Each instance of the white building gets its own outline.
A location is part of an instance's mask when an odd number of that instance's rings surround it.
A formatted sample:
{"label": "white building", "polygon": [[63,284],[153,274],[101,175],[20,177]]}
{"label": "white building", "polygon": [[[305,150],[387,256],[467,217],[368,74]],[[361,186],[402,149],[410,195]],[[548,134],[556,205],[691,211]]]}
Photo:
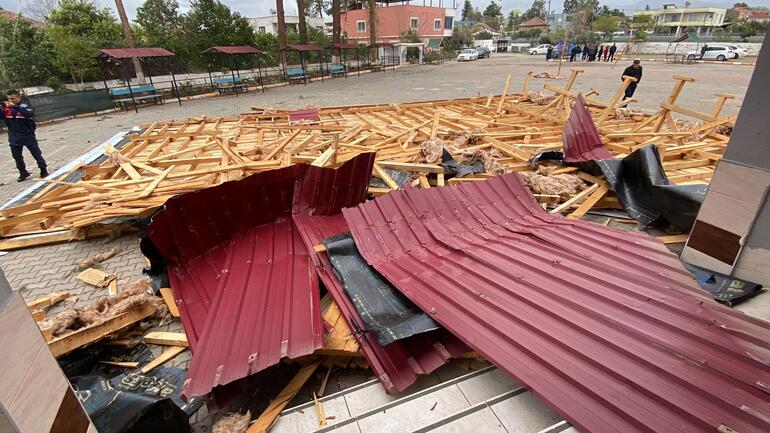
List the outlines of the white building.
{"label": "white building", "polygon": [[698,34],[709,35],[714,29],[722,27],[724,24],[725,16],[727,11],[723,8],[702,7],[686,8],[680,8],[673,4],[664,4],[663,8],[646,11],[636,11],[633,16],[651,16],[655,26],[655,33],[670,34],[677,36],[688,31],[694,31]]}
{"label": "white building", "polygon": [[[269,16],[253,18],[248,18],[249,23],[255,31],[262,33],[269,33],[277,35],[278,31],[278,22],[277,15],[271,15]],[[320,17],[312,17],[308,16],[306,19],[307,28],[314,28],[322,32],[325,31],[324,19]],[[286,30],[288,32],[298,32],[299,16],[285,16]]]}

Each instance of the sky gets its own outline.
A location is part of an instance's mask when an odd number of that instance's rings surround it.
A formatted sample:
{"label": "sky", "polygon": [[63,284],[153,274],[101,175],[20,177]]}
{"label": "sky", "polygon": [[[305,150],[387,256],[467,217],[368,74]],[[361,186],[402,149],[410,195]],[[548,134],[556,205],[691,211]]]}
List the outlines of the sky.
{"label": "sky", "polygon": [[[256,17],[268,15],[270,10],[276,4],[271,0],[220,0],[233,10],[246,17]],[[684,4],[684,0],[600,0],[600,3],[611,8],[623,9],[627,14],[632,14],[634,10],[642,10],[647,3],[654,8],[666,3]],[[502,0],[504,13],[507,14],[511,9],[516,8],[524,11],[530,7],[532,0]],[[690,0],[692,7],[703,6],[730,7],[736,0]],[[0,0],[0,7],[13,11],[24,10],[26,0]],[[136,8],[142,4],[144,0],[123,0],[126,11],[130,19],[135,18]],[[284,4],[287,15],[296,15],[296,0],[285,0]],[[471,0],[474,5],[482,11],[489,4],[490,0]],[[770,0],[747,1],[748,5],[770,7]],[[560,11],[564,0],[551,0],[551,11]],[[95,0],[96,3],[114,10],[114,1],[106,0]],[[189,0],[178,0],[182,11],[186,10],[189,4]],[[445,6],[451,4],[452,0],[442,0]],[[455,0],[459,8],[465,0]],[[421,0],[411,2],[416,5],[423,5]],[[434,0],[434,5],[438,5],[438,0]],[[427,5],[431,0],[425,0]]]}

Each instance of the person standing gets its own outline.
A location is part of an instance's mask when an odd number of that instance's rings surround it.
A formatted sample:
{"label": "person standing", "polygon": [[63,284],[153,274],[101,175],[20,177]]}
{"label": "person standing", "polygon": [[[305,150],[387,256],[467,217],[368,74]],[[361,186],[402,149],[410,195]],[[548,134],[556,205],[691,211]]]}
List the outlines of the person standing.
{"label": "person standing", "polygon": [[604,49],[604,60],[606,63],[609,59],[609,53],[610,47],[608,44]]}
{"label": "person standing", "polygon": [[704,44],[700,51],[701,55],[701,60],[702,60],[705,54],[705,53],[708,49],[708,45],[706,44]]}
{"label": "person standing", "polygon": [[614,59],[614,55],[617,50],[617,47],[615,43],[613,43],[609,50],[610,57],[609,60],[611,63]]}
{"label": "person standing", "polygon": [[602,60],[602,56],[604,47],[605,46],[601,45],[598,48],[597,57],[596,61],[600,61]]}
{"label": "person standing", "polygon": [[2,103],[2,116],[8,128],[8,135],[11,153],[19,173],[18,182],[22,182],[31,176],[26,167],[22,152],[25,146],[36,162],[40,171],[40,175],[43,179],[48,176],[47,165],[38,144],[35,133],[36,127],[34,117],[34,110],[29,101],[16,90],[6,91],[7,101]]}
{"label": "person standing", "polygon": [[546,59],[547,61],[552,58],[553,48],[553,47],[549,45],[546,52]]}
{"label": "person standing", "polygon": [[640,59],[636,58],[638,59],[634,59],[632,65],[626,68],[621,77],[622,81],[624,76],[628,76],[636,78],[636,81],[629,84],[629,85],[625,91],[624,100],[632,97],[636,89],[638,84],[641,80],[642,76],[642,67],[640,63]]}
{"label": "person standing", "polygon": [[588,60],[589,52],[590,51],[589,47],[587,43],[585,43],[583,47],[582,54],[582,59],[584,62]]}

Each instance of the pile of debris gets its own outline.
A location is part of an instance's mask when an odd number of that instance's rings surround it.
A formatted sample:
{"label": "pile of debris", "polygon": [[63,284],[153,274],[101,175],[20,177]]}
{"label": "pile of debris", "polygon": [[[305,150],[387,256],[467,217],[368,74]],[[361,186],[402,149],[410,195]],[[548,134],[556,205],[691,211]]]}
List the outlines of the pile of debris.
{"label": "pile of debris", "polygon": [[[536,99],[526,84],[519,93],[510,92],[507,84],[501,96],[400,104],[390,104],[314,109],[316,121],[292,121],[292,111],[254,108],[252,112],[236,117],[153,122],[114,145],[105,143],[102,156],[88,164],[76,166],[18,196],[11,206],[0,210],[0,246],[5,249],[69,240],[73,237],[105,234],[98,228],[148,216],[172,197],[293,164],[306,163],[320,167],[337,167],[363,152],[377,152],[373,175],[381,179],[386,187],[374,186],[368,191],[376,197],[402,185],[392,178],[392,171],[406,173],[410,182],[419,187],[443,186],[448,180],[440,159],[444,149],[463,166],[482,160],[484,172],[455,178],[454,182],[472,181],[503,173],[531,171],[531,157],[545,151],[560,151],[563,146],[562,130],[574,109],[576,94],[572,88],[580,71],[574,70],[563,88],[546,84]],[[586,94],[585,103],[598,128],[599,138],[613,158],[621,158],[650,143],[658,147],[669,182],[677,184],[708,181],[729,139],[722,128],[731,125],[735,117],[720,115],[724,95],[711,115],[675,105],[683,77],[678,77],[674,92],[658,113],[651,115],[621,110],[630,100],[620,101],[625,82],[608,102],[597,99],[595,90]],[[696,120],[686,130],[673,121],[672,113],[680,113]],[[57,233],[22,241],[14,236]],[[577,167],[562,167],[551,174],[576,172]],[[76,235],[62,236],[61,229],[77,231]]]}
{"label": "pile of debris", "polygon": [[[59,314],[49,326],[53,353],[71,353],[73,335],[99,326],[90,344],[147,317],[168,312],[181,318],[184,333],[149,333],[144,342],[171,345],[150,368],[189,348],[192,356],[182,392],[187,399],[202,398],[288,361],[299,365],[296,375],[250,425],[251,412],[226,418],[216,429],[264,432],[320,366],[367,366],[388,393],[397,394],[454,358],[473,357],[487,360],[532,391],[581,431],[768,431],[770,417],[762,384],[770,383],[767,354],[770,343],[770,324],[738,314],[713,300],[660,240],[579,220],[595,209],[623,210],[645,225],[663,219],[684,231],[697,201],[678,200],[675,213],[650,190],[684,197],[707,182],[729,138],[716,128],[731,124],[735,116],[706,115],[675,105],[683,81],[657,114],[619,113],[625,82],[609,102],[575,94],[571,89],[580,71],[574,71],[563,89],[546,84],[549,100],[534,101],[528,89],[509,94],[510,76],[501,96],[420,103],[322,108],[314,121],[291,122],[292,112],[260,108],[238,117],[153,123],[115,147],[108,145],[99,164],[77,168],[25,195],[27,201],[3,210],[0,228],[4,236],[83,228],[126,218],[147,218],[147,241],[163,260],[171,288],[149,297],[145,281],[85,308]],[[671,112],[679,112],[704,121],[681,130]],[[323,404],[313,395],[320,427],[335,421],[323,416]],[[90,271],[91,282],[109,285],[115,278]]]}

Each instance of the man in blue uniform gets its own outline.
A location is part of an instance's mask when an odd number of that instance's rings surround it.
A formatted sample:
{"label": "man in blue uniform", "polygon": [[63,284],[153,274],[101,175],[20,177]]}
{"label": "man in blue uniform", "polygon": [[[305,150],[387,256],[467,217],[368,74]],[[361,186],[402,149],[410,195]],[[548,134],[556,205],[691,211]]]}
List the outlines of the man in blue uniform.
{"label": "man in blue uniform", "polygon": [[4,119],[7,126],[11,151],[20,175],[17,181],[22,182],[31,176],[26,167],[22,153],[23,148],[26,147],[35,160],[40,170],[40,176],[44,178],[48,176],[46,161],[43,157],[35,135],[35,129],[34,110],[27,99],[23,99],[18,91],[10,90],[6,93],[7,101],[0,103],[0,116]]}

